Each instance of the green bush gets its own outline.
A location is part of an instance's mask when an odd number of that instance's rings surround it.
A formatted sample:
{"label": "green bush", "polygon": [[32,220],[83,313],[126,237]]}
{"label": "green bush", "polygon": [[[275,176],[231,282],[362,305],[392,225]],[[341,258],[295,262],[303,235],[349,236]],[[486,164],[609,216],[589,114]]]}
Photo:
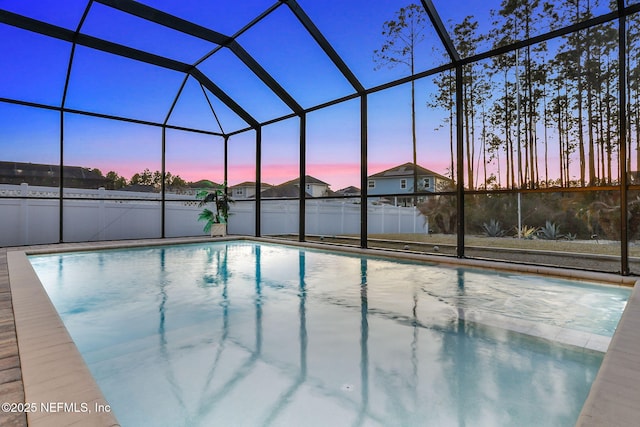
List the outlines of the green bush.
{"label": "green bush", "polygon": [[538,234],[541,239],[550,240],[558,240],[564,236],[560,233],[560,226],[547,220],[544,227],[540,227]]}
{"label": "green bush", "polygon": [[486,236],[491,237],[501,237],[505,235],[506,231],[502,229],[500,222],[495,220],[496,219],[491,219],[489,224],[483,222],[483,229]]}

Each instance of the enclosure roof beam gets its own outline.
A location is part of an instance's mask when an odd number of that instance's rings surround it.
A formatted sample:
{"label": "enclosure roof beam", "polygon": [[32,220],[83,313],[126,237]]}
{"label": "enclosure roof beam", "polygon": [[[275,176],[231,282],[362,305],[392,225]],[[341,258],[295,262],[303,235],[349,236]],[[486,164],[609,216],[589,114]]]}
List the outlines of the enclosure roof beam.
{"label": "enclosure roof beam", "polygon": [[293,111],[297,114],[302,114],[303,110],[302,106],[283,88],[279,84],[240,44],[234,40],[229,43],[227,47],[261,80]]}
{"label": "enclosure roof beam", "polygon": [[73,31],[0,9],[0,22],[47,36],[70,42],[74,42],[87,47],[168,69],[192,75],[235,113],[251,126],[255,127],[259,122],[243,109],[224,92],[203,74],[191,65],[153,54],[83,34],[77,34]]}
{"label": "enclosure roof beam", "polygon": [[255,128],[259,126],[259,122],[241,107],[230,97],[216,85],[205,75],[201,71],[196,68],[191,68],[189,74],[210,91],[228,107],[233,111],[252,127]]}
{"label": "enclosure roof beam", "polygon": [[227,45],[233,38],[169,14],[165,12],[131,0],[94,0],[94,2],[102,4],[121,11],[176,30],[219,45]]}
{"label": "enclosure roof beam", "polygon": [[62,40],[72,42],[75,32],[70,30],[40,21],[1,9],[0,10],[0,22],[12,26]]}
{"label": "enclosure roof beam", "polygon": [[75,42],[81,45],[105,52],[128,58],[153,65],[185,73],[189,72],[191,65],[133,48],[83,34],[77,34]]}
{"label": "enclosure roof beam", "polygon": [[[465,65],[477,62],[496,56],[507,53],[553,39],[599,25],[618,19],[618,12],[611,12],[576,23],[536,36],[523,40],[519,40],[509,44],[484,52],[460,59],[460,64]],[[640,9],[640,4],[636,5]]]}
{"label": "enclosure roof beam", "polygon": [[454,62],[459,62],[460,57],[437,11],[433,4],[432,0],[421,0],[422,4],[428,15],[432,23],[450,58]]}
{"label": "enclosure roof beam", "polygon": [[360,94],[364,93],[365,89],[343,60],[333,48],[332,46],[312,21],[295,0],[279,0],[282,2],[287,4],[287,5],[309,33],[315,40],[322,49],[355,90]]}
{"label": "enclosure roof beam", "polygon": [[233,38],[153,8],[146,5],[128,0],[94,0],[97,2],[121,11],[201,39],[229,48],[255,75],[293,111],[299,114],[302,112],[302,108],[253,57],[241,47],[239,43]]}
{"label": "enclosure roof beam", "polygon": [[185,73],[190,70],[191,65],[153,54],[83,34],[77,34],[73,31],[4,10],[0,10],[0,22],[16,27],[72,43],[75,42],[80,45],[102,51],[125,57],[150,64]]}
{"label": "enclosure roof beam", "polygon": [[[219,132],[210,131],[156,122],[106,114],[86,111],[64,107],[43,104],[8,98],[0,97],[0,103],[5,103],[30,107],[52,111],[74,114],[91,117],[100,118],[150,126],[159,127],[164,127],[171,129],[195,133],[224,137],[226,135]],[[242,130],[245,131],[251,130],[251,128]]]}

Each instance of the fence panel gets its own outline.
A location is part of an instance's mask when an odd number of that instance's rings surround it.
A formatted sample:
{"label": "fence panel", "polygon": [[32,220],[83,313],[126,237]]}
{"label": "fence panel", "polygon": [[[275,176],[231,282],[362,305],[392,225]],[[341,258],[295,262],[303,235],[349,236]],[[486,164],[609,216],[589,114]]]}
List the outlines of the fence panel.
{"label": "fence panel", "polygon": [[[77,242],[84,241],[111,240],[161,237],[161,209],[160,196],[156,193],[143,193],[122,191],[74,189],[65,189],[64,212],[64,240]],[[0,189],[0,210],[0,246],[8,246],[57,242],[59,238],[59,199],[18,198],[23,197],[58,197],[58,188],[1,184]],[[360,205],[349,200],[306,200],[306,235],[360,235]],[[415,208],[383,205],[369,205],[368,210],[368,234],[423,233],[428,230],[424,219]],[[192,195],[171,195],[172,200],[165,203],[165,233],[166,237],[204,236],[203,223],[196,221],[201,210]],[[278,201],[262,200],[261,235],[298,234],[299,202],[295,200]],[[231,205],[228,232],[233,235],[255,235],[255,200],[239,200]]]}

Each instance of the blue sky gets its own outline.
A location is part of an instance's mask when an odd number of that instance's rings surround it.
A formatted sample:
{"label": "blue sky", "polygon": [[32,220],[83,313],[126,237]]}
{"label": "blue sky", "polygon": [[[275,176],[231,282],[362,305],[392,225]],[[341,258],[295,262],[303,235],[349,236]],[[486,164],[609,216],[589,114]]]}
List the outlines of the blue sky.
{"label": "blue sky", "polygon": [[[184,80],[183,74],[84,47],[76,47],[65,107],[159,123],[163,123]],[[238,37],[237,42],[305,109],[355,92],[315,42],[284,3],[253,28]],[[409,2],[397,0],[297,0],[300,5],[364,86],[372,87],[409,75],[408,67],[374,70],[373,51],[383,45],[382,24]],[[145,168],[159,169],[160,133],[159,128],[69,114],[65,115],[65,163],[116,171],[127,178]],[[3,77],[0,81],[0,97],[60,107],[72,44],[0,24],[0,55],[3,59]],[[333,189],[359,184],[360,109],[358,101],[351,101],[308,115],[307,172],[331,184]],[[217,45],[140,19],[99,3],[94,3],[82,28],[82,33],[187,63],[195,63]],[[411,160],[410,85],[404,85],[369,96],[369,174]],[[0,147],[4,160],[59,163],[59,117],[56,113],[0,103]],[[262,122],[291,113],[290,109],[229,50],[224,48],[199,64],[198,68],[257,120]],[[230,36],[277,2],[270,0],[222,1],[186,1],[142,0],[147,5]],[[179,131],[168,133],[167,170],[192,181],[203,178],[219,179],[221,138]],[[246,128],[247,124],[210,93],[206,92],[220,123],[216,120],[197,80],[189,78],[167,123],[171,125],[226,133]],[[449,160],[448,129],[438,129],[448,113],[425,107],[435,89],[434,76],[417,81],[418,164],[445,175]],[[275,184],[297,177],[298,170],[298,118],[263,128],[263,181]],[[75,31],[87,0],[0,0],[0,8]],[[492,29],[490,10],[499,8],[501,0],[456,2],[433,0],[447,29],[470,13],[478,19],[481,34]],[[230,139],[233,151],[231,183],[255,178],[253,130]],[[428,26],[416,57],[418,73],[447,62],[435,31]],[[604,5],[595,13],[608,11]]]}
{"label": "blue sky", "polygon": [[[75,54],[65,107],[162,123],[185,77],[181,74],[78,45]],[[299,104],[308,108],[355,92],[287,7],[281,4],[272,14],[236,39]],[[366,88],[409,75],[408,68],[374,70],[373,50],[380,47],[382,22],[391,19],[404,2],[334,1],[303,1],[298,2]],[[157,128],[69,114],[65,118],[65,163],[100,168],[104,173],[112,169],[127,177],[144,168],[159,169],[159,132]],[[60,106],[71,44],[0,24],[0,54],[9,60],[4,84],[0,84],[0,97]],[[330,183],[334,189],[359,183],[360,113],[358,100],[309,114],[307,172]],[[82,33],[192,64],[217,46],[211,43],[137,18],[95,2],[82,28]],[[375,96],[370,100],[370,165],[377,170],[411,160],[408,86]],[[222,49],[199,65],[199,69],[255,118],[263,122],[292,112],[229,49]],[[56,146],[59,127],[57,114],[2,104],[12,122],[0,121],[0,139],[7,160],[57,163],[60,158]],[[147,0],[141,2],[230,36],[270,6],[273,1],[215,2],[174,2]],[[168,133],[167,169],[190,180],[219,177],[220,160],[202,161],[205,152],[220,154],[221,138],[175,131]],[[173,125],[226,133],[248,126],[209,92],[209,97],[223,129],[217,123],[197,81],[190,77],[168,122]],[[263,180],[274,184],[296,177],[298,169],[298,118],[263,128]],[[87,2],[83,1],[1,1],[0,8],[74,30]],[[417,61],[421,71],[446,61],[433,31],[427,34]],[[237,169],[247,171],[233,180],[251,180],[255,174],[254,144],[235,159]],[[254,137],[253,130],[233,138],[230,143]],[[423,115],[423,128],[434,128],[436,124]],[[428,95],[422,92],[420,103],[425,104]],[[29,142],[18,146],[11,142],[16,140]],[[389,143],[399,147],[389,153]],[[45,125],[29,126],[34,120]]]}

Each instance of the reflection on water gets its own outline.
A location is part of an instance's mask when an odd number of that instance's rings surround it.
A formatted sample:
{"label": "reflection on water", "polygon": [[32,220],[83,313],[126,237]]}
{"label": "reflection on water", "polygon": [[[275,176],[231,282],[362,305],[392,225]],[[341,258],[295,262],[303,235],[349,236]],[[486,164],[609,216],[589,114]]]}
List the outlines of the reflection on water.
{"label": "reflection on water", "polygon": [[581,330],[614,331],[629,290],[467,270],[413,264],[242,242],[33,257],[32,262],[122,426],[229,426],[314,426],[424,426],[573,425],[599,367],[603,355],[466,320],[473,313],[528,316],[528,311],[540,309],[537,297],[549,302],[535,319]]}

